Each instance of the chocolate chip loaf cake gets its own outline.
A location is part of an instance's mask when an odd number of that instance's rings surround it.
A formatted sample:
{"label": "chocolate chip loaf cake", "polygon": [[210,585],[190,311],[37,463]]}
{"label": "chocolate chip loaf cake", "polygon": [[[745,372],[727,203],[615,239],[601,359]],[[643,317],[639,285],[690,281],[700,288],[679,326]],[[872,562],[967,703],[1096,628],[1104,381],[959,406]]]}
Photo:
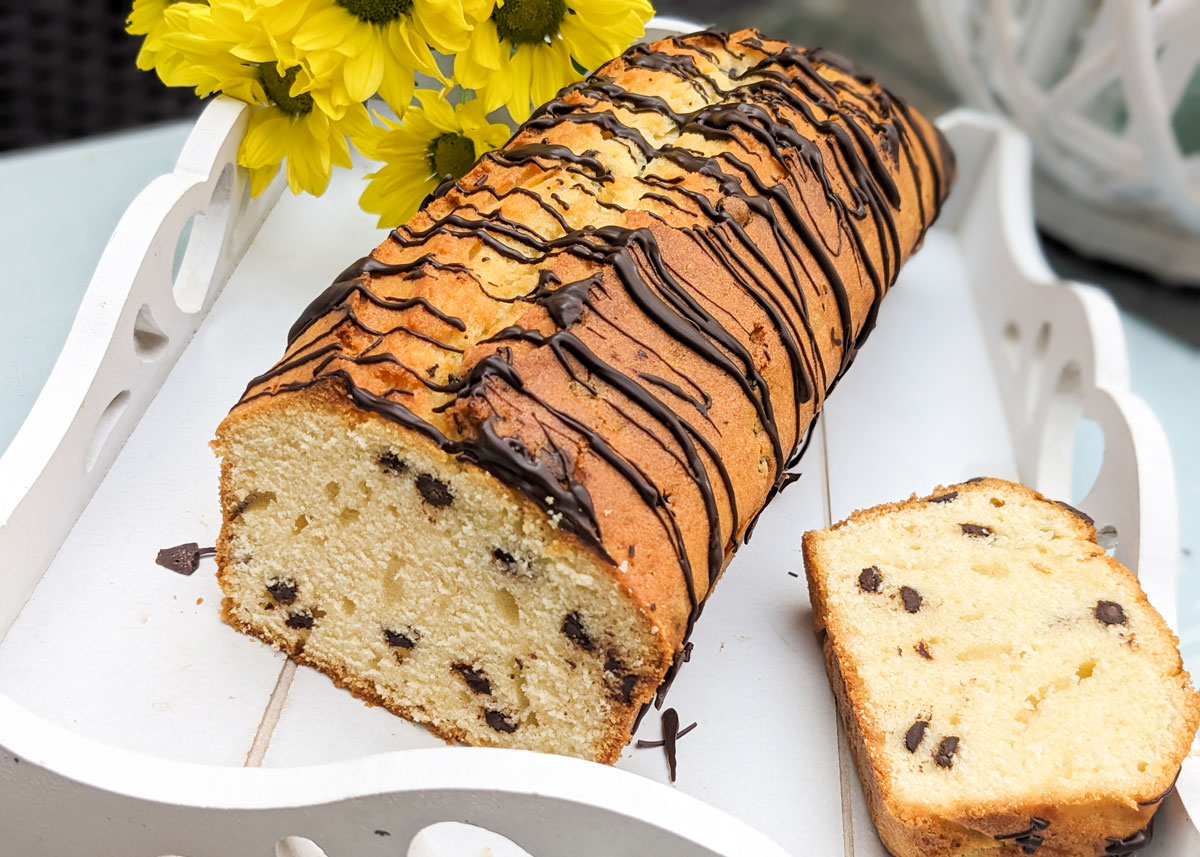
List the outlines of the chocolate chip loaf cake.
{"label": "chocolate chip loaf cake", "polygon": [[879,302],[939,211],[952,175],[952,157],[941,135],[922,117],[841,58],[743,33],[707,32],[633,48],[537,111],[504,148],[487,155],[461,180],[444,182],[411,220],[316,299],[292,328],[284,358],[255,380],[217,432],[224,520],[217,553],[227,622],[322,670],[363,698],[426,725],[445,739],[554,752],[613,762],[629,739],[636,717],[684,657],[686,638],[710,590],[766,502],[778,491],[818,408],[872,330]]}
{"label": "chocolate chip loaf cake", "polygon": [[1151,818],[1173,783],[1200,723],[1200,700],[1182,666],[1176,638],[1144,596],[1134,576],[1098,546],[1092,521],[1086,515],[1024,487],[994,478],[938,489],[930,497],[860,511],[828,530],[805,533],[803,547],[815,624],[823,639],[828,670],[871,812],[884,844],[897,857],[1027,854],[1085,857],[1128,854],[1149,842]]}

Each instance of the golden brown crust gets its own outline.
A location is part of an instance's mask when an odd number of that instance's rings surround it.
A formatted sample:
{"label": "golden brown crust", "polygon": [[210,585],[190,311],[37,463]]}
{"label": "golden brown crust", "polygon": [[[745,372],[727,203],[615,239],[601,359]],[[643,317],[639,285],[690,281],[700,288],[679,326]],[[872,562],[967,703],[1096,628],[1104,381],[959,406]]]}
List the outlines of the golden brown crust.
{"label": "golden brown crust", "polygon": [[1173,663],[1165,665],[1168,675],[1180,674],[1190,694],[1188,717],[1180,735],[1164,736],[1170,742],[1159,751],[1164,758],[1183,759],[1200,722],[1200,695],[1191,690],[1177,648],[1178,640],[1147,600],[1130,571],[1110,557],[1096,542],[1094,523],[1078,511],[1026,487],[998,479],[984,478],[956,485],[939,486],[926,496],[859,510],[825,530],[805,532],[802,547],[815,629],[821,639],[829,678],[873,820],[884,844],[897,857],[956,857],[1023,853],[1014,835],[1030,827],[1034,818],[1050,822],[1045,828],[1032,828],[1038,839],[1023,841],[1039,854],[1060,857],[1089,857],[1102,852],[1112,841],[1134,835],[1148,826],[1163,796],[1172,787],[1174,766],[1166,766],[1160,776],[1147,782],[1143,793],[1116,795],[1110,792],[1071,796],[1037,794],[1017,804],[973,800],[964,794],[962,811],[954,818],[909,802],[892,793],[890,766],[878,742],[867,738],[883,732],[872,720],[866,702],[866,686],[842,642],[842,636],[856,632],[829,617],[830,594],[820,573],[819,544],[829,533],[927,506],[932,499],[958,492],[987,491],[1043,504],[1045,517],[1091,546],[1088,557],[1105,562],[1111,572],[1134,586],[1137,603],[1155,618],[1175,645]]}
{"label": "golden brown crust", "polygon": [[[604,566],[657,631],[656,648],[670,656],[680,651],[692,618],[754,518],[781,483],[783,466],[871,325],[878,301],[935,217],[953,174],[952,155],[928,121],[830,54],[797,50],[743,31],[665,40],[615,60],[599,71],[600,88],[575,88],[520,130],[501,155],[487,158],[378,247],[354,287],[312,310],[275,370],[256,380],[218,433],[222,437],[246,410],[270,406],[275,396],[310,396],[330,402],[357,391],[413,416],[423,427],[395,427],[408,443],[443,437],[448,454],[483,459],[481,439],[488,429],[523,449],[528,462],[558,469],[561,483],[584,491],[596,513],[593,539],[563,531],[563,541],[613,560]],[[576,318],[563,320],[538,286],[590,282]],[[630,102],[603,89],[609,84],[660,100]],[[531,488],[524,492],[542,512],[561,513]],[[237,501],[222,494],[227,517]]]}

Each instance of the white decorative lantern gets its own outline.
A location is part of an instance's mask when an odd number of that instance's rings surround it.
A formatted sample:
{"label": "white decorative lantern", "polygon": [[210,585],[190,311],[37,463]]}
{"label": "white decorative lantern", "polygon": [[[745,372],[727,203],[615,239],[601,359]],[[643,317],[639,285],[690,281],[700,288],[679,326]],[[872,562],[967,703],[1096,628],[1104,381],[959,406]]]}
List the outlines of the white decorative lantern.
{"label": "white decorative lantern", "polygon": [[927,27],[949,77],[972,105],[1007,115],[1032,138],[1040,176],[1034,187],[1038,222],[1046,232],[1091,256],[1143,269],[1169,282],[1200,286],[1200,2],[1193,0],[921,0]]}

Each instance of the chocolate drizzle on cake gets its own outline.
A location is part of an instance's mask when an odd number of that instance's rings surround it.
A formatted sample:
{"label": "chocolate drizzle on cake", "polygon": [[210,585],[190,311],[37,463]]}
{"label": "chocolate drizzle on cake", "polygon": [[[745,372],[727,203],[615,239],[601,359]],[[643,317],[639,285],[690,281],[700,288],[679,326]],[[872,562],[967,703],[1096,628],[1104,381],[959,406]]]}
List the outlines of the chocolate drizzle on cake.
{"label": "chocolate drizzle on cake", "polygon": [[[608,310],[631,304],[676,343],[729,379],[754,410],[774,460],[767,502],[790,480],[788,474],[812,433],[796,419],[795,438],[782,436],[775,405],[755,354],[697,296],[697,287],[662,251],[659,225],[569,228],[560,204],[508,181],[503,192],[487,182],[492,172],[515,168],[556,172],[606,208],[627,210],[599,196],[615,179],[596,150],[579,151],[532,136],[564,124],[594,126],[648,167],[635,180],[644,186],[645,213],[738,284],[772,323],[791,368],[793,407],[820,403],[849,366],[874,326],[880,300],[894,280],[904,253],[894,216],[900,207],[899,175],[914,184],[922,223],[928,225],[923,178],[931,175],[933,200],[944,200],[953,161],[943,139],[915,122],[906,105],[839,57],[824,50],[772,49],[755,36],[735,42],[721,33],[705,32],[670,40],[682,53],[673,56],[635,45],[616,63],[675,76],[710,103],[690,113],[676,112],[659,96],[628,91],[602,72],[568,87],[531,116],[508,147],[488,154],[463,180],[442,182],[425,205],[454,194],[455,207],[422,226],[400,226],[390,236],[393,245],[422,254],[399,265],[364,257],[312,302],[289,332],[289,353],[276,367],[250,382],[242,402],[330,382],[343,387],[355,405],[410,428],[459,460],[477,465],[543,508],[555,521],[615,566],[590,492],[575,470],[576,448],[585,448],[618,474],[658,520],[680,565],[690,603],[685,641],[717,577],[757,519],[738,510],[731,473],[708,435],[719,431],[709,416],[715,397],[690,379],[618,364],[590,331],[628,338],[646,358],[657,353]],[[496,348],[441,382],[385,349],[387,336],[411,336],[454,354],[463,354],[467,324],[422,297],[387,298],[370,289],[374,278],[415,275],[430,269],[448,272],[495,300],[543,308],[551,325],[506,327],[485,340]],[[620,451],[602,423],[586,422],[536,393],[513,360],[517,347],[549,354],[579,389],[598,398],[678,461],[702,500],[708,524],[704,558],[691,555],[666,491],[643,467]],[[435,248],[442,237],[472,240],[500,259],[539,269],[536,288],[516,298],[496,298],[469,265],[439,259]],[[710,156],[677,143],[655,146],[638,129],[623,122],[618,110],[657,116],[684,134],[729,144]],[[548,238],[530,225],[464,201],[481,192],[499,201],[516,194],[535,202],[563,233]],[[805,287],[810,284],[837,309],[835,340],[841,343],[836,365],[826,366],[817,342],[830,332],[813,330]],[[849,290],[834,260],[848,254],[874,297],[857,327]],[[378,393],[362,388],[349,367],[383,364],[406,383]],[[704,45],[717,43],[740,59],[728,90],[700,68],[715,57]],[[407,405],[421,388],[435,396],[434,413],[450,412],[459,431],[452,438]],[[545,437],[537,449],[517,431],[504,406],[525,399]],[[381,331],[364,322],[354,309],[366,306],[413,316],[414,321]],[[812,196],[834,213],[837,232],[827,236],[815,224]],[[674,229],[653,209],[661,206],[686,212],[701,222]],[[769,182],[748,151],[772,158],[784,178]],[[553,271],[581,264],[597,272],[567,283]],[[437,507],[453,499],[449,492],[421,490],[426,502]],[[810,139],[786,115],[792,111],[815,129]],[[765,228],[774,246],[746,230],[752,219]],[[685,173],[701,177],[705,192],[685,187]],[[366,349],[346,345],[362,333],[374,339]],[[667,672],[664,690],[683,661],[678,656]],[[344,326],[348,337],[326,337]]]}
{"label": "chocolate drizzle on cake", "polygon": [[998,841],[1011,840],[1027,855],[1033,855],[1045,841],[1042,832],[1050,826],[1050,821],[1040,817],[1030,817],[1029,828],[1008,834],[997,835],[992,838]]}
{"label": "chocolate drizzle on cake", "polygon": [[1107,845],[1103,854],[1113,857],[1121,857],[1132,854],[1149,846],[1153,840],[1153,828],[1154,816],[1145,828],[1124,838],[1106,837]]}
{"label": "chocolate drizzle on cake", "polygon": [[1176,774],[1168,788],[1159,794],[1147,800],[1138,802],[1138,806],[1153,806],[1164,800],[1175,788],[1181,772],[1181,768]]}

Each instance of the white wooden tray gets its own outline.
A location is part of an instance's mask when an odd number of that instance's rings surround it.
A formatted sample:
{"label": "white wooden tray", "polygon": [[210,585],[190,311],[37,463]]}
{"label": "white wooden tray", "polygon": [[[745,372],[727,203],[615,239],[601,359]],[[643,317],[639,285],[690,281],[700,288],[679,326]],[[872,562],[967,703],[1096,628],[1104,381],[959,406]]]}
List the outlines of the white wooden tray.
{"label": "white wooden tray", "polygon": [[[963,112],[942,119],[962,170],[949,206],[884,303],[878,329],[827,407],[795,485],[776,500],[718,588],[695,634],[695,652],[668,700],[696,730],[679,743],[679,781],[670,787],[661,750],[628,750],[616,768],[517,751],[445,747],[421,728],[360,703],[322,677],[221,624],[211,561],[189,578],[154,565],[157,548],[185,541],[212,542],[218,532],[217,465],[205,443],[250,376],[277,359],[292,319],[344,264],[383,238],[356,205],[362,170],[338,174],[326,197],[247,200],[245,177],[232,164],[246,117],[240,104],[218,100],[202,116],[173,174],[157,180],[132,204],[105,253],[55,372],[0,467],[0,852],[15,855],[294,855],[361,855],[464,855],[466,831],[429,825],[462,820],[506,835],[533,855],[882,855],[842,742],[810,616],[800,556],[800,534],[860,507],[983,473],[1018,479],[1082,507],[1115,533],[1115,554],[1135,571],[1168,621],[1174,621],[1175,492],[1165,440],[1151,412],[1129,393],[1121,323],[1108,299],[1088,287],[1056,282],[1039,254],[1030,223],[1027,143],[999,122]],[[1072,447],[1079,418],[1092,418],[1104,433],[1103,465],[1091,491],[1072,491]],[[1151,854],[1195,855],[1200,843],[1179,795],[1162,808]],[[1195,814],[1200,772],[1191,760],[1179,783]],[[187,250],[173,276],[174,240],[194,212]],[[651,713],[638,735],[658,738],[658,717]],[[494,841],[495,857],[525,852]]]}

